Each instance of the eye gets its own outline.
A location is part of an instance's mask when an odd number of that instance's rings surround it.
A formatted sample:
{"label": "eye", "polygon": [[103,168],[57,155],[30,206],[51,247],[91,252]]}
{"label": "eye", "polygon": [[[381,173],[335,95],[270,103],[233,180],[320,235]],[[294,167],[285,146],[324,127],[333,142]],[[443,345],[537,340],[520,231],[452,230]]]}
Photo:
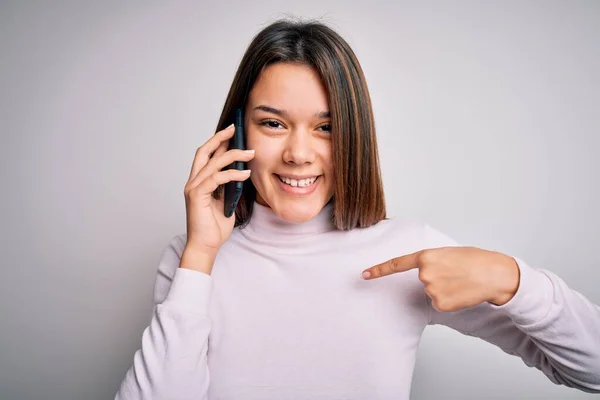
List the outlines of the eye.
{"label": "eye", "polygon": [[320,127],[318,127],[322,129],[326,132],[331,132],[331,125],[329,124],[325,124],[327,125],[323,125]]}
{"label": "eye", "polygon": [[[274,129],[278,129],[283,126],[279,121],[271,119],[268,120],[260,121],[259,125],[268,127],[269,128]],[[318,128],[325,132],[331,132],[331,125],[329,124],[325,124],[327,125],[323,125]]]}
{"label": "eye", "polygon": [[275,120],[265,120],[258,123],[262,126],[267,126],[268,128],[277,129],[280,125],[281,127],[281,123]]}

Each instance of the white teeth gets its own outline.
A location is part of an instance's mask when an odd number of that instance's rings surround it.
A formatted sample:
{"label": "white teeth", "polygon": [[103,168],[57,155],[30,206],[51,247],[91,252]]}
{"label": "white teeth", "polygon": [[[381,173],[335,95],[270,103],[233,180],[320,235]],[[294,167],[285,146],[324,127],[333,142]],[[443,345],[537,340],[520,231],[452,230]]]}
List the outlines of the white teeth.
{"label": "white teeth", "polygon": [[279,179],[283,182],[293,187],[304,187],[309,186],[315,182],[317,178],[318,177],[314,177],[305,179],[298,180],[285,177],[281,176],[278,175]]}

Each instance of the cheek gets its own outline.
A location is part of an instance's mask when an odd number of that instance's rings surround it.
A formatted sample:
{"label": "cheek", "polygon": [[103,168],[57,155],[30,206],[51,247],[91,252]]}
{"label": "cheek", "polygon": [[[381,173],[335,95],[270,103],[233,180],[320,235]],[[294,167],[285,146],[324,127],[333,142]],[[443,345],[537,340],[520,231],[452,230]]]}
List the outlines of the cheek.
{"label": "cheek", "polygon": [[255,156],[248,164],[249,168],[253,170],[256,173],[261,173],[267,170],[271,170],[275,166],[276,166],[281,158],[281,149],[271,140],[261,140],[249,135],[247,142],[247,148],[256,150]]}
{"label": "cheek", "polygon": [[326,183],[327,181],[326,189],[329,195],[333,195],[335,188],[335,183],[333,163],[333,156],[332,151],[331,142],[326,142],[320,150],[319,152],[320,158],[322,161],[322,168],[327,177]]}
{"label": "cheek", "polygon": [[319,150],[320,158],[322,161],[324,170],[331,174],[333,170],[333,156],[332,151],[331,144],[332,143],[328,142],[327,143],[323,145],[321,149]]}

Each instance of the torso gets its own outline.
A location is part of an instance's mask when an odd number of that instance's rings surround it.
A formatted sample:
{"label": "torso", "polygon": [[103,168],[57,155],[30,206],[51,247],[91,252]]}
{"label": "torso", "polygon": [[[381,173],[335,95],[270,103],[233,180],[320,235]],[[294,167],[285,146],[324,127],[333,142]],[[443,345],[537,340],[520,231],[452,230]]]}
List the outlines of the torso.
{"label": "torso", "polygon": [[213,294],[211,300],[210,317],[213,323],[209,340],[208,358],[211,381],[209,391],[209,399],[408,399],[417,347],[423,330],[427,323],[427,308],[423,288],[415,270],[366,282],[359,277],[362,270],[386,260],[425,248],[419,224],[388,220],[366,229],[357,229],[347,232],[330,231],[285,244],[254,242],[250,232],[236,229],[221,250],[213,269]]}

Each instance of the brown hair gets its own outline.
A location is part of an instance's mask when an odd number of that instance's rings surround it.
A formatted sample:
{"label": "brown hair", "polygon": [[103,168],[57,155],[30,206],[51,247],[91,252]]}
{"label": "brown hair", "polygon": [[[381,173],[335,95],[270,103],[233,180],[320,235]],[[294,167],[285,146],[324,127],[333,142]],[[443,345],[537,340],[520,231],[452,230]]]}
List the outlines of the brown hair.
{"label": "brown hair", "polygon": [[[335,192],[333,198],[334,224],[339,231],[371,226],[386,218],[386,211],[376,138],[373,111],[366,81],[358,60],[347,42],[331,28],[319,22],[313,21],[305,22],[286,20],[278,20],[260,31],[252,40],[241,61],[227,96],[217,128],[218,132],[233,123],[235,108],[245,109],[249,93],[262,70],[269,65],[279,62],[301,63],[313,67],[320,76],[327,93],[331,116],[333,164]],[[257,191],[249,178],[244,184],[244,189],[236,211],[236,226],[242,226],[249,221]],[[222,187],[213,194],[217,198],[221,197]]]}

